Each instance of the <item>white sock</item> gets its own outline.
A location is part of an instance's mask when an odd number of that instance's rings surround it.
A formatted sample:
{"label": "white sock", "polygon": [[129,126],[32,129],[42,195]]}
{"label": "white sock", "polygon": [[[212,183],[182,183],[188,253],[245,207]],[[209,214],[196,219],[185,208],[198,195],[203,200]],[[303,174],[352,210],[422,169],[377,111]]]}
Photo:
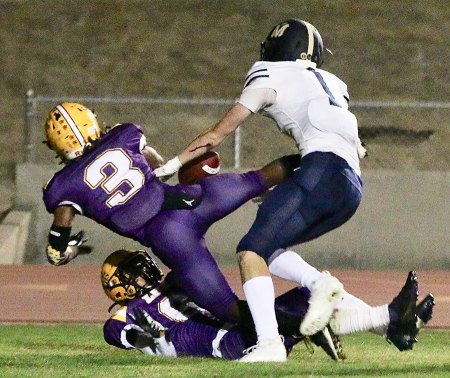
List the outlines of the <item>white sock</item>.
{"label": "white sock", "polygon": [[305,287],[311,287],[311,284],[320,277],[322,273],[302,259],[297,253],[293,251],[280,249],[273,254],[269,262],[269,271],[273,274],[281,278],[295,282]]}
{"label": "white sock", "polygon": [[336,334],[340,335],[358,332],[371,331],[378,333],[382,333],[387,327],[389,323],[389,318],[388,305],[387,304],[379,306],[372,307],[340,308],[334,315],[330,322],[330,326]]}
{"label": "white sock", "polygon": [[278,327],[275,314],[275,295],[273,283],[271,277],[265,276],[258,276],[249,280],[243,284],[243,288],[254,322],[258,340],[265,339],[274,339],[279,336]]}
{"label": "white sock", "polygon": [[336,307],[337,309],[354,308],[364,308],[368,309],[372,307],[371,306],[364,302],[364,301],[345,291],[344,292],[342,301],[338,302],[337,306]]}
{"label": "white sock", "polygon": [[[322,273],[304,260],[294,251],[280,249],[275,252],[269,264],[269,269],[271,273],[281,278],[295,282],[305,287],[310,288],[312,283],[316,280],[321,277]],[[337,304],[337,308],[357,307],[370,308],[370,306],[360,299],[347,292],[344,291],[343,300]]]}

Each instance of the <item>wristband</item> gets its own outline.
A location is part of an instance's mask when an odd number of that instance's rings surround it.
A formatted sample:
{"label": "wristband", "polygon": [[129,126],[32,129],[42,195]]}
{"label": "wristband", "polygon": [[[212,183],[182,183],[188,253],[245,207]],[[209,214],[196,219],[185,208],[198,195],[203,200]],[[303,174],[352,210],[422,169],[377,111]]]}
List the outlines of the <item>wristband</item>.
{"label": "wristband", "polygon": [[49,232],[48,239],[49,245],[56,250],[61,251],[65,251],[68,245],[70,237],[71,227],[67,227],[57,226],[52,225]]}

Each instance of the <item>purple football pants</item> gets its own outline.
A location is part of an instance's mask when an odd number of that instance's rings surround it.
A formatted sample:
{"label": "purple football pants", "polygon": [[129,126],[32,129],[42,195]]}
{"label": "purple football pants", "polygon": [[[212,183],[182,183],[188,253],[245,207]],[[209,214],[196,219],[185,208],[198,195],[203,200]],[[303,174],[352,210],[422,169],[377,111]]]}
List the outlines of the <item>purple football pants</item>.
{"label": "purple football pants", "polygon": [[[172,272],[171,276],[177,286],[188,294],[197,305],[206,309],[216,316],[227,321],[236,321],[237,319],[230,318],[229,313],[230,306],[236,303],[237,297],[230,287],[206,245],[204,235],[210,226],[236,209],[252,198],[263,193],[267,188],[259,173],[254,171],[241,174],[227,173],[208,177],[199,181],[197,185],[177,185],[174,190],[179,190],[190,195],[202,197],[201,203],[195,209],[171,210],[160,211],[145,227],[143,237],[149,243],[145,245],[151,247],[153,252]],[[230,252],[236,247],[230,246]]]}

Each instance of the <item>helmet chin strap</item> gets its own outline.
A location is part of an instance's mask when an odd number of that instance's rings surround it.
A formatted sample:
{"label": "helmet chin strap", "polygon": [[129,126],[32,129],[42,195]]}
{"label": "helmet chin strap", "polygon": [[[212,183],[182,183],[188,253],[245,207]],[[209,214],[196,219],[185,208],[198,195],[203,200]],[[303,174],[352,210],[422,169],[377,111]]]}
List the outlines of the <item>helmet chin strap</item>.
{"label": "helmet chin strap", "polygon": [[308,61],[309,60],[311,60],[314,48],[314,26],[309,23],[305,21],[303,21],[307,29],[308,33],[308,42],[307,57],[309,57]]}

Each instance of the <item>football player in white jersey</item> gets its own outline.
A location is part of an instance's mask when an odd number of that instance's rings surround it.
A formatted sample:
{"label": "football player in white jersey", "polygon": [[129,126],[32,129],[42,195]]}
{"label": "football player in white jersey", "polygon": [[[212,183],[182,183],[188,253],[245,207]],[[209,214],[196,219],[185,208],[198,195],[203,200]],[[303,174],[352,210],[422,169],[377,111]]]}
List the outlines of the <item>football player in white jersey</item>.
{"label": "football player in white jersey", "polygon": [[[292,177],[280,184],[266,196],[259,209],[252,227],[239,243],[237,251],[244,291],[253,317],[259,343],[240,361],[247,362],[270,361],[285,361],[286,357],[275,316],[274,305],[274,288],[270,273],[301,284],[304,267],[300,256],[286,249],[290,246],[314,239],[342,225],[353,216],[361,200],[362,187],[359,159],[366,155],[360,141],[356,117],[348,110],[349,97],[346,84],[332,73],[319,69],[323,62],[324,47],[321,36],[314,26],[303,20],[289,19],[275,26],[261,45],[261,59],[251,67],[245,79],[244,88],[240,97],[222,119],[199,135],[177,156],[155,171],[156,175],[160,177],[172,175],[185,163],[216,147],[256,112],[273,119],[280,130],[291,137],[298,148],[302,163]],[[341,283],[333,276],[323,273],[312,284],[309,310],[299,329],[303,335],[312,335],[323,329],[330,320],[338,302],[348,299]],[[413,319],[401,317],[389,327],[387,338],[414,332],[406,324],[413,324]]]}

